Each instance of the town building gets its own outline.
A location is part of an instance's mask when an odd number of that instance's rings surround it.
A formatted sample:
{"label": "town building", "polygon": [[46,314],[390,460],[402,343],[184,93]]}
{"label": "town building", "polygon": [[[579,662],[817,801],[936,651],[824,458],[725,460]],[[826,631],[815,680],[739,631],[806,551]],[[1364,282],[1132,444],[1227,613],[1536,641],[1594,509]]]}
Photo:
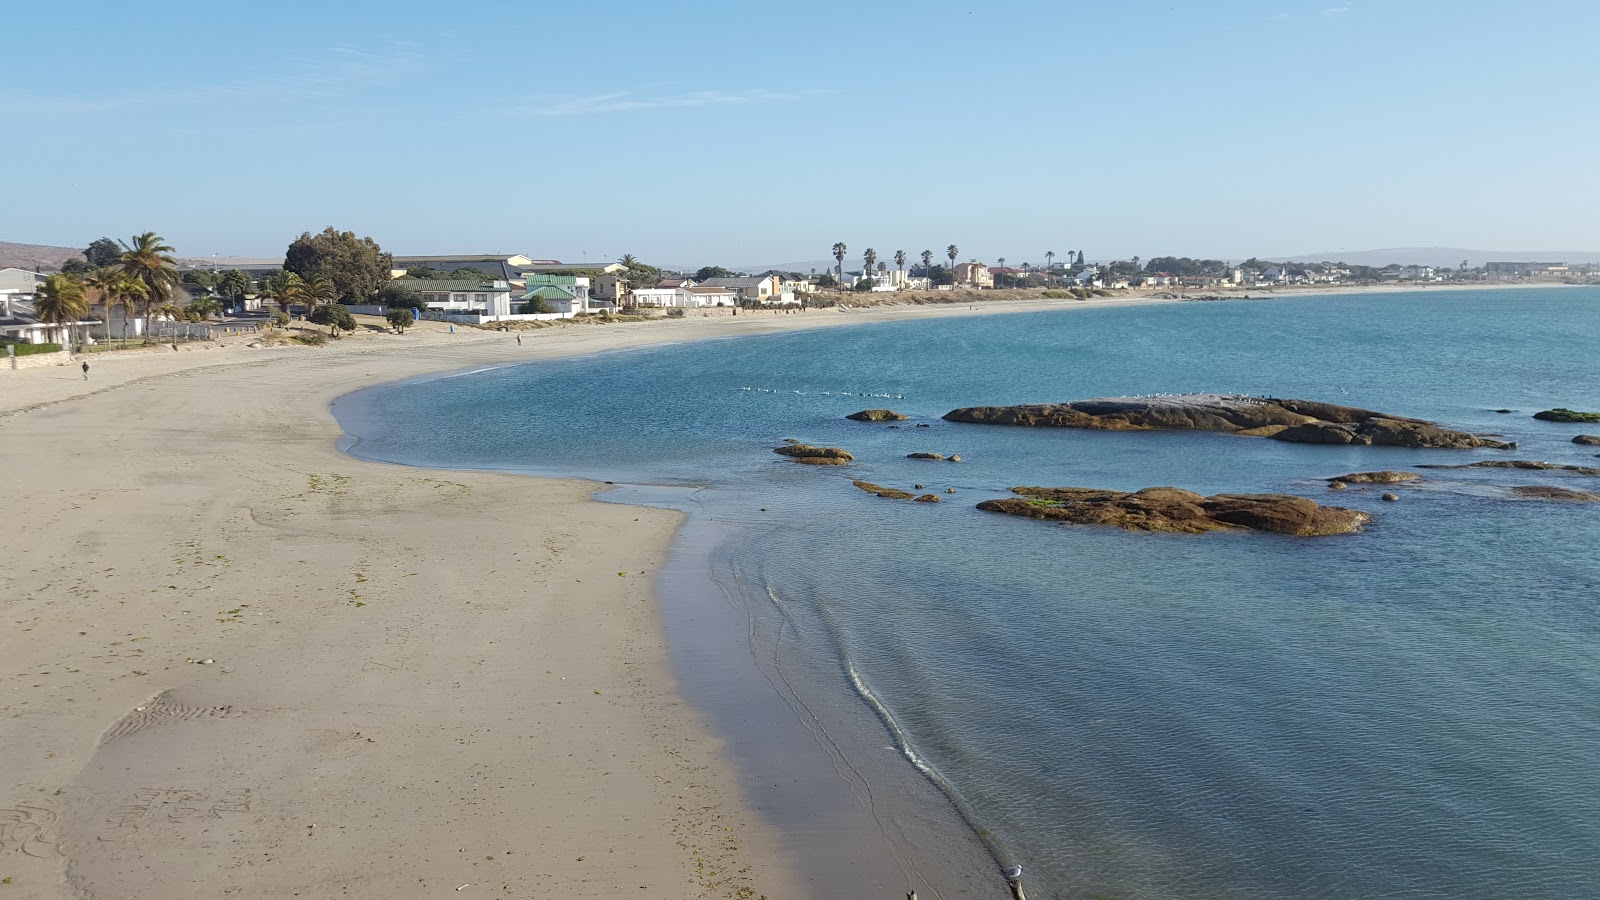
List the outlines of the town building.
{"label": "town building", "polygon": [[980,288],[992,288],[994,283],[989,267],[984,264],[976,262],[960,263],[954,267],[953,276],[956,283]]}
{"label": "town building", "polygon": [[520,279],[522,271],[540,265],[560,265],[558,260],[535,260],[523,255],[504,255],[489,254],[483,255],[393,256],[392,278],[404,277],[408,271],[415,268],[427,268],[447,274],[463,268],[476,270],[482,273],[485,279],[510,282]]}
{"label": "town building", "polygon": [[710,278],[700,283],[704,286],[721,287],[733,290],[739,300],[748,303],[767,303],[772,301],[783,293],[781,273],[768,272],[755,276],[741,276]]}
{"label": "town building", "polygon": [[512,290],[508,281],[498,280],[484,282],[461,280],[420,280],[405,286],[417,295],[419,309],[448,313],[460,313],[491,317],[502,317],[512,314]]}
{"label": "town building", "polygon": [[1570,273],[1570,268],[1565,262],[1487,262],[1485,266],[1485,274],[1491,278],[1558,276]]}

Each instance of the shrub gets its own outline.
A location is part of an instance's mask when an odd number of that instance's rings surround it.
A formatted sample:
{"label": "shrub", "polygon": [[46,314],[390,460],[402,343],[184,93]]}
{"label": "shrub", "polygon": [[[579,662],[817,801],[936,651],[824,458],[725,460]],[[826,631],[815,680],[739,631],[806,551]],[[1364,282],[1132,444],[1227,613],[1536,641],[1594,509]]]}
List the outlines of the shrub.
{"label": "shrub", "polygon": [[666,313],[667,317],[680,318],[685,316],[685,310],[681,308],[667,308]]}
{"label": "shrub", "polygon": [[414,317],[410,309],[392,308],[385,313],[385,318],[392,327],[399,333],[403,334],[405,329],[414,325]]}
{"label": "shrub", "polygon": [[1042,295],[1046,299],[1072,299],[1074,296],[1071,291],[1057,290],[1045,290]]}
{"label": "shrub", "polygon": [[288,314],[280,311],[272,313],[271,320],[272,324],[279,327],[287,326],[290,322],[290,318]]}
{"label": "shrub", "polygon": [[298,333],[292,336],[290,340],[309,346],[322,346],[326,344],[327,336],[320,332],[313,331]]}
{"label": "shrub", "polygon": [[853,290],[857,292],[870,292],[876,285],[875,280],[870,278],[863,278],[854,285]]}
{"label": "shrub", "polygon": [[16,356],[25,356],[60,352],[63,345],[52,343],[33,344],[25,343],[6,344],[12,347]]}
{"label": "shrub", "polygon": [[354,331],[357,325],[348,308],[341,304],[334,303],[320,305],[308,315],[308,320],[316,324],[329,325],[336,335],[338,330]]}

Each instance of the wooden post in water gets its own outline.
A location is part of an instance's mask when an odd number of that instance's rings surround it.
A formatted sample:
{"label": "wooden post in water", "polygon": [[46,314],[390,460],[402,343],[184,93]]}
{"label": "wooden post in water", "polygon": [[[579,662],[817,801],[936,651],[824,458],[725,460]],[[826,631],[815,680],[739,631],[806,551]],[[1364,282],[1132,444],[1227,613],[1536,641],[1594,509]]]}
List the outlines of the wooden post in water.
{"label": "wooden post in water", "polygon": [[1014,900],[1027,900],[1021,884],[1022,866],[1014,865],[1002,871],[1009,889]]}

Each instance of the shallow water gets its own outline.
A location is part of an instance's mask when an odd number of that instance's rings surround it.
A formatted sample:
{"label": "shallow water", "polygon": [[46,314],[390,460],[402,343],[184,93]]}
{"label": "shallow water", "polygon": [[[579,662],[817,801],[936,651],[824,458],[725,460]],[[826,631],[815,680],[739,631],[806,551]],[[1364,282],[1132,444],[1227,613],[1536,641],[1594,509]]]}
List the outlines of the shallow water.
{"label": "shallow water", "polygon": [[[1320,479],[1345,472],[1510,457],[1596,465],[1595,450],[1569,443],[1583,427],[1537,422],[1529,414],[1553,406],[1600,410],[1600,290],[1568,289],[1424,293],[1135,307],[883,324],[698,343],[505,368],[361,391],[335,408],[361,456],[430,466],[497,468],[629,482],[696,485],[695,517],[721,537],[705,555],[711,577],[766,625],[754,632],[767,670],[795,675],[797,694],[850,753],[881,767],[886,734],[850,687],[876,704],[903,752],[945,787],[1003,860],[1024,862],[1033,897],[1581,897],[1600,893],[1600,506],[1504,499],[1507,484],[1550,484],[1600,491],[1600,479],[1546,472],[1430,470],[1393,505],[1376,488],[1329,495]],[[1201,389],[1338,401],[1507,435],[1522,445],[1514,454],[1309,446],[1208,434],[1091,432],[956,425],[937,418],[953,407]],[[1308,541],[1252,533],[1165,537],[1008,519],[972,507],[1016,484],[1304,493],[1373,512],[1376,521],[1361,535]],[[859,462],[845,470],[796,466],[769,452],[785,437],[851,448]],[[889,502],[855,491],[849,479],[958,492],[939,505]],[[902,429],[844,421],[843,414],[883,405],[915,416]],[[961,464],[904,460],[919,449],[962,454]]]}

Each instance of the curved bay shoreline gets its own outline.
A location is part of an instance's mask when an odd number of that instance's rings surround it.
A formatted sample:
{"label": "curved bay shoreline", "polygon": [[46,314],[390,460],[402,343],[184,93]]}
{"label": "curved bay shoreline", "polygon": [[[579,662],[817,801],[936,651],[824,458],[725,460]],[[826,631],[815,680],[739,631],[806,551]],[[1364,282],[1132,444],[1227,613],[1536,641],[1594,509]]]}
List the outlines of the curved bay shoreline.
{"label": "curved bay shoreline", "polygon": [[[452,631],[454,624],[440,616],[387,628],[370,649],[361,644],[376,617],[332,623],[327,608],[286,609],[297,598],[332,597],[341,592],[416,592],[408,583],[383,587],[371,573],[375,560],[427,559],[428,547],[412,545],[402,554],[385,554],[384,540],[403,546],[408,533],[397,529],[346,540],[339,529],[360,529],[374,514],[425,513],[425,518],[407,520],[399,515],[392,524],[425,530],[436,515],[459,527],[525,512],[505,508],[520,501],[562,511],[590,526],[628,530],[624,519],[597,521],[588,494],[594,485],[479,473],[446,472],[432,483],[426,478],[404,483],[365,462],[353,467],[332,451],[338,432],[325,413],[332,399],[359,388],[428,374],[545,359],[684,340],[739,336],[812,327],[940,316],[1110,307],[1174,301],[1111,300],[1084,302],[1028,302],[982,305],[977,309],[922,307],[809,313],[803,316],[746,316],[549,331],[519,349],[501,335],[418,333],[416,339],[387,337],[351,341],[333,350],[252,351],[234,347],[217,353],[226,363],[208,353],[136,356],[96,361],[96,382],[87,385],[52,370],[0,375],[6,413],[29,410],[28,415],[8,417],[8,435],[22,440],[12,446],[46,456],[53,450],[64,458],[49,464],[63,481],[67,472],[106,472],[104,477],[86,476],[70,499],[96,515],[122,542],[115,579],[158,594],[173,565],[139,559],[188,545],[177,539],[192,516],[204,524],[203,533],[228,535],[218,546],[239,570],[264,567],[275,573],[303,568],[279,588],[255,584],[245,571],[217,576],[231,591],[226,607],[240,607],[239,597],[252,592],[269,594],[248,608],[268,607],[284,627],[271,639],[238,639],[229,623],[207,630],[189,623],[162,625],[163,612],[143,611],[143,618],[102,605],[93,612],[128,632],[119,642],[147,638],[141,657],[162,656],[163,667],[132,669],[109,682],[90,680],[50,700],[79,703],[70,722],[38,722],[40,698],[33,698],[34,708],[19,711],[27,726],[5,731],[4,738],[30,746],[76,746],[46,763],[28,763],[0,801],[0,807],[44,802],[57,789],[74,798],[51,810],[65,822],[80,822],[67,828],[61,848],[87,845],[91,817],[108,815],[124,782],[114,783],[104,775],[112,764],[156,767],[163,752],[193,753],[198,726],[186,720],[164,736],[161,728],[145,729],[138,738],[146,747],[95,745],[92,739],[161,689],[179,691],[182,709],[270,708],[291,723],[284,731],[303,730],[314,718],[328,740],[338,739],[405,747],[407,714],[390,711],[381,716],[393,730],[355,728],[348,705],[280,706],[272,693],[283,686],[267,683],[284,675],[285,632],[302,636],[327,628],[327,636],[291,657],[308,668],[289,687],[322,703],[331,692],[317,680],[342,678],[353,660],[361,670],[392,682],[383,686],[381,704],[399,692],[410,709],[428,711],[455,703],[450,694],[406,696],[400,684],[406,677],[365,669],[368,661],[384,666],[378,656],[355,661],[354,653],[411,642],[401,673],[419,657],[418,646],[431,642],[480,652],[481,660],[462,663],[466,656],[456,655],[455,664],[493,668],[499,662],[498,678],[478,681],[483,690],[516,682],[518,696],[551,698],[551,688],[519,681],[516,648],[485,652],[492,641],[483,631]],[[617,890],[626,889],[634,871],[643,866],[662,879],[691,870],[694,864],[659,846],[643,829],[628,838],[638,861],[608,876],[582,864],[582,851],[563,859],[551,851],[533,863],[543,874],[519,870],[504,850],[460,858],[469,847],[451,848],[448,857],[419,837],[414,849],[429,871],[382,871],[375,857],[297,849],[310,863],[299,872],[232,868],[231,878],[295,877],[302,881],[274,883],[275,887],[342,883],[371,887],[367,879],[379,879],[392,896],[402,896],[422,876],[434,887],[461,876],[461,883],[478,883],[485,864],[501,864],[495,878],[548,888],[582,886],[583,893],[606,888],[614,875]],[[69,628],[76,620],[60,617],[63,594],[79,587],[56,584],[77,572],[68,549],[95,529],[83,529],[82,517],[56,511],[62,500],[47,477],[36,484],[13,483],[20,499],[13,507],[49,523],[13,548],[48,564],[28,567],[50,573],[37,606],[18,606],[14,620],[29,619]],[[671,674],[662,671],[658,634],[660,621],[624,615],[627,620],[618,647],[635,655],[632,672],[641,672],[627,701],[658,716],[655,722],[634,721],[646,733],[654,726],[690,742],[701,725],[671,710],[675,703]],[[121,857],[104,853],[58,857],[57,887],[84,890],[97,886],[115,896],[157,896],[160,891],[218,873],[189,871],[175,863],[166,873],[191,881],[132,883],[116,870]],[[777,837],[750,820],[748,807],[727,813],[741,824],[742,861],[756,861],[757,891],[776,897],[802,892],[805,879],[789,871]],[[502,555],[453,545],[454,559],[437,561],[450,569],[433,586],[440,596],[459,591],[505,563]],[[302,797],[283,802],[250,837],[285,848],[310,816],[327,829],[326,817]],[[267,547],[248,526],[229,535],[230,520],[241,513],[270,529],[301,516],[293,507],[318,506],[313,527],[299,535],[316,534],[327,546],[308,540],[279,547],[280,527]],[[654,548],[626,562],[646,573],[662,564],[677,518],[646,514],[633,546]],[[22,647],[14,634],[6,649],[16,649],[24,662],[17,670],[43,671],[77,659],[54,638],[34,648]],[[501,813],[514,816],[523,809],[521,822],[498,821],[481,829],[490,840],[512,833],[530,837],[547,822],[524,811],[540,801],[526,794],[513,800]],[[733,778],[715,750],[706,747],[695,763],[714,773],[719,802],[740,806]],[[621,564],[613,558],[555,563],[555,571],[573,577],[608,574],[632,588],[647,581],[628,582],[605,570]],[[270,749],[283,759],[316,760],[329,755],[321,745],[295,745],[290,735],[281,735],[285,742]],[[421,743],[403,753],[410,765],[446,757],[455,750],[447,742]],[[448,796],[445,790],[426,799],[435,822],[447,821],[449,811],[462,811],[466,796]],[[104,497],[131,479],[144,488],[169,492],[158,500],[146,496],[108,503]],[[250,739],[242,733],[198,740],[213,740],[218,761],[242,752]],[[257,686],[239,690],[219,690],[216,685],[190,675],[224,671],[235,683],[250,675]],[[454,509],[439,499],[456,490],[451,482],[490,498]],[[339,784],[301,782],[306,795],[338,793],[337,788],[355,789],[349,772]],[[488,729],[488,715],[481,710],[451,724],[458,730]],[[183,660],[197,651],[214,655],[221,669],[188,668]],[[591,773],[562,773],[568,787],[603,788]],[[671,797],[657,786],[635,783],[617,796],[638,790],[658,801]],[[397,817],[418,813],[410,798],[387,797]],[[591,725],[579,718],[549,723],[555,732],[572,733]],[[528,734],[497,745],[500,754],[525,753]],[[422,689],[455,671],[455,666],[442,666],[414,686]],[[348,575],[353,562],[364,580],[345,587],[328,570]],[[383,604],[364,593],[358,613],[381,611]],[[348,811],[365,810],[369,795],[362,793],[358,801],[334,807]],[[179,418],[178,427],[161,427],[162,416],[148,416],[148,409]],[[184,614],[212,614],[207,596]],[[508,592],[520,589],[520,582],[491,582],[489,594],[500,584]],[[563,635],[568,643],[583,644],[589,633]],[[171,474],[174,466],[187,468],[185,485]],[[11,586],[33,590],[19,575]],[[496,723],[507,721],[504,708],[496,708]],[[266,881],[245,879],[241,884],[261,887]],[[159,672],[163,684],[142,681]],[[572,827],[570,803],[563,824]],[[221,788],[201,785],[221,798]],[[272,520],[273,504],[284,518]],[[251,810],[266,809],[257,798]],[[643,599],[622,591],[623,599]],[[643,772],[653,763],[635,764]],[[417,577],[409,571],[394,577]],[[238,721],[253,721],[247,712]]]}

